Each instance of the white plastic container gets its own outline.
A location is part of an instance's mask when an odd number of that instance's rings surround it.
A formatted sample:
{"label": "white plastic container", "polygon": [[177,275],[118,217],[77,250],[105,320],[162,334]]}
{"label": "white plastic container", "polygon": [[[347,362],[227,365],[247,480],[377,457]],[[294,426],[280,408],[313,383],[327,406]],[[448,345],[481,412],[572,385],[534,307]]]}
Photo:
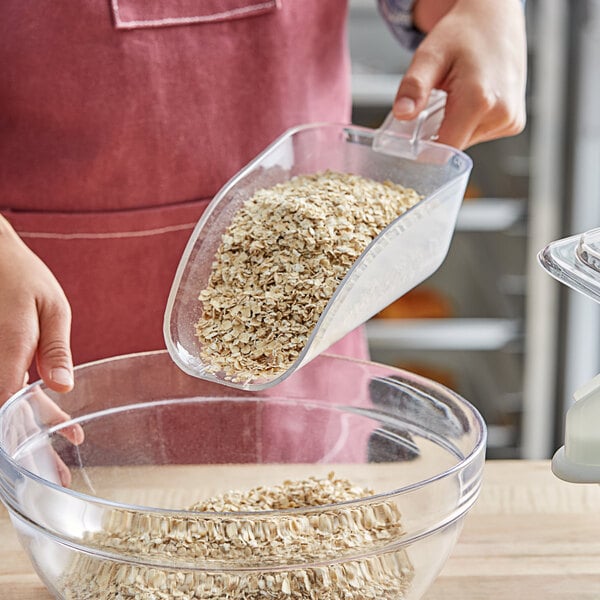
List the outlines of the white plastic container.
{"label": "white plastic container", "polygon": [[[565,444],[555,454],[552,460],[552,470],[557,477],[570,482],[579,483],[600,483],[600,374],[573,393],[574,403],[567,412],[565,423]],[[549,273],[561,282],[595,300],[600,303],[600,228],[553,242],[539,253],[540,263]]]}
{"label": "white plastic container", "polygon": [[[430,105],[413,123],[401,123],[389,117],[379,130],[329,123],[304,125],[290,129],[236,175],[219,191],[194,229],[177,270],[165,312],[164,335],[168,351],[178,366],[190,375],[243,389],[258,390],[277,384],[392,302],[429,277],[442,263],[447,253],[472,165],[471,159],[459,150],[422,139],[434,135],[441,120],[446,94],[440,92],[433,95]],[[425,198],[392,222],[362,253],[333,294],[300,355],[287,371],[271,379],[259,378],[251,381],[233,382],[222,373],[212,373],[202,361],[194,326],[203,310],[197,296],[208,282],[214,257],[234,214],[258,189],[272,186],[299,175],[328,170],[356,174],[379,181],[390,180],[415,189]]]}

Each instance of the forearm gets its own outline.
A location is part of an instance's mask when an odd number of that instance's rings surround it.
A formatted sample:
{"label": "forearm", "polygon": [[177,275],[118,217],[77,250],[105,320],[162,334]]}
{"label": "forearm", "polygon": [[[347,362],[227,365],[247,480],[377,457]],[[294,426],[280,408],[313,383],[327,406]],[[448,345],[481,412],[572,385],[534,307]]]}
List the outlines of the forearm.
{"label": "forearm", "polygon": [[506,7],[506,3],[511,3],[518,4],[520,8],[524,5],[524,0],[493,0],[415,0],[412,10],[413,25],[420,31],[426,34],[430,32],[437,23],[454,8],[465,9],[472,13],[479,12],[483,15],[488,14],[490,18],[497,17],[497,13],[498,9],[502,10],[511,7]]}
{"label": "forearm", "polygon": [[413,5],[412,13],[414,26],[423,33],[428,33],[454,6],[458,0],[416,0]]}

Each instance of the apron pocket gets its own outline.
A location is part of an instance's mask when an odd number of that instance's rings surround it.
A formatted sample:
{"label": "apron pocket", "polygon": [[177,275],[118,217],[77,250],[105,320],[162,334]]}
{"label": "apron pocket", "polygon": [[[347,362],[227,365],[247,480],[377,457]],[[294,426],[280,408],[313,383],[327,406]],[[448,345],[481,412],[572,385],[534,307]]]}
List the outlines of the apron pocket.
{"label": "apron pocket", "polygon": [[281,0],[111,0],[111,6],[116,29],[134,29],[219,22],[256,16],[279,9]]}

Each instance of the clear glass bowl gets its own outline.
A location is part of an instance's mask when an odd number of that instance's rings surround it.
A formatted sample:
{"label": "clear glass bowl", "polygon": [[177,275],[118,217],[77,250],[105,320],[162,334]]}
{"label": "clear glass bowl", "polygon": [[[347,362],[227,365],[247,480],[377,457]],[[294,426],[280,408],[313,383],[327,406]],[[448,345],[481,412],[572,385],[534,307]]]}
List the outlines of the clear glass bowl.
{"label": "clear glass bowl", "polygon": [[[447,253],[472,165],[471,159],[459,150],[419,138],[432,134],[440,118],[440,98],[436,97],[430,109],[422,113],[415,123],[402,123],[391,118],[378,130],[361,127],[327,123],[302,125],[289,130],[231,179],[214,198],[193,231],[177,269],[164,316],[164,335],[166,346],[175,362],[189,374],[235,387],[258,390],[277,384],[434,273],[442,263]],[[390,223],[369,245],[355,262],[334,292],[298,357],[285,372],[269,377],[256,377],[251,380],[233,381],[222,372],[213,372],[200,357],[201,349],[195,327],[201,314],[200,291],[207,287],[214,259],[222,237],[240,206],[259,189],[271,187],[295,176],[329,170],[354,174],[379,181],[389,180],[415,189],[424,199]]]}
{"label": "clear glass bowl", "polygon": [[[37,573],[57,599],[114,598],[114,578],[167,584],[171,598],[226,598],[255,582],[257,598],[270,597],[262,588],[277,592],[276,597],[313,598],[305,584],[315,591],[324,576],[332,598],[346,590],[348,599],[366,598],[362,590],[378,588],[377,598],[420,598],[440,571],[458,538],[465,515],[478,497],[484,463],[486,430],[480,414],[466,401],[438,383],[387,366],[323,354],[281,384],[266,391],[243,391],[188,376],[172,362],[167,352],[152,352],[104,360],[76,368],[74,391],[60,396],[38,382],[19,392],[0,409],[0,496]],[[127,529],[158,531],[199,518],[205,527],[224,526],[233,521],[252,528],[335,519],[334,533],[324,535],[323,548],[327,548],[327,535],[346,536],[348,524],[338,514],[378,514],[382,503],[400,510],[403,530],[354,547],[318,556],[306,555],[301,544],[286,554],[250,554],[241,565],[222,556],[166,555],[151,547],[132,555],[119,546],[99,543],[97,535],[119,523]],[[214,512],[196,513],[183,510],[195,502],[232,489],[244,489],[312,476],[325,476],[332,471],[374,491],[368,497],[327,506],[240,513]],[[71,416],[61,423],[56,405]],[[285,591],[288,584],[297,595],[289,596]],[[86,588],[73,589],[74,579]]]}

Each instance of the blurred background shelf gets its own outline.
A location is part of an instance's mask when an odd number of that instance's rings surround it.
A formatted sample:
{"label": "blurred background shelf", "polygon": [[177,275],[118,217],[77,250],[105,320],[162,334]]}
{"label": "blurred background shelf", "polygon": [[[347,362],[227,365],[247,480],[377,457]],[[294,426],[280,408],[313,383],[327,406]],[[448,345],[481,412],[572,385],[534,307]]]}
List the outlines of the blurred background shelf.
{"label": "blurred background shelf", "polygon": [[456,227],[456,231],[492,231],[501,232],[509,229],[523,221],[526,215],[526,199],[506,198],[479,198],[475,201],[464,202],[459,212]]}
{"label": "blurred background shelf", "polygon": [[[600,305],[558,284],[538,265],[537,254],[548,242],[600,226],[600,111],[598,105],[600,91],[600,0],[527,0],[526,7],[528,38],[527,126],[520,135],[480,144],[466,150],[475,163],[446,261],[432,277],[389,308],[388,321],[373,319],[367,326],[373,359],[420,373],[456,390],[480,409],[489,427],[488,457],[540,459],[550,457],[563,442],[564,414],[571,404],[573,391],[600,372]],[[349,30],[352,65],[353,123],[378,128],[390,109],[401,77],[410,63],[411,54],[399,46],[378,13],[376,0],[350,0]],[[404,322],[392,321],[400,315]]]}
{"label": "blurred background shelf", "polygon": [[[517,458],[523,455],[525,332],[527,328],[526,308],[529,279],[528,275],[529,247],[531,162],[531,129],[529,125],[521,135],[480,145],[467,150],[475,164],[457,222],[455,235],[445,262],[426,282],[386,309],[387,316],[372,319],[366,326],[371,354],[374,360],[416,372],[446,385],[472,401],[481,411],[489,427],[488,454],[489,458]],[[350,0],[349,29],[352,70],[353,123],[373,128],[379,127],[391,108],[401,76],[410,63],[411,54],[399,46],[380,16],[374,0]]]}
{"label": "blurred background shelf", "polygon": [[355,72],[361,67],[354,65],[351,83],[353,103],[357,106],[363,105],[381,107],[388,110],[390,108],[398,88],[399,75],[388,75],[381,73]]}
{"label": "blurred background shelf", "polygon": [[485,351],[500,350],[514,342],[518,342],[521,336],[521,321],[516,319],[472,318],[458,318],[454,319],[372,319],[367,325],[367,333],[371,349],[407,347],[417,350],[440,350]]}

